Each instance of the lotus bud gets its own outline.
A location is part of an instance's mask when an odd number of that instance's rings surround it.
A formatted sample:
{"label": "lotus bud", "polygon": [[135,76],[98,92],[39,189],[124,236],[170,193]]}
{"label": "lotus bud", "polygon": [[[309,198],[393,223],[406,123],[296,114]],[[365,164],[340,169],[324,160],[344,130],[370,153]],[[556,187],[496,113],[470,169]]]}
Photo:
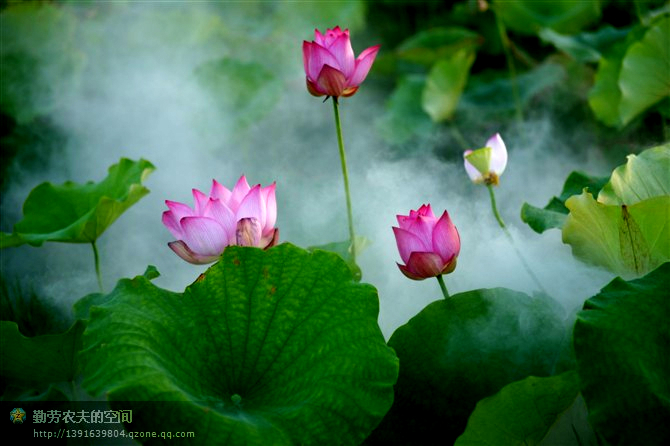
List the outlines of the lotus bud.
{"label": "lotus bud", "polygon": [[452,272],[456,266],[457,257],[460,251],[460,237],[446,210],[438,220],[429,205],[422,205],[417,211],[411,210],[409,216],[397,215],[399,227],[393,227],[399,253],[402,260],[405,264],[398,264],[399,269],[408,277],[415,280],[421,280]]}
{"label": "lotus bud", "polygon": [[367,48],[356,59],[351,44],[348,30],[342,31],[339,26],[332,29],[328,29],[322,34],[319,30],[315,30],[315,40],[311,42],[303,41],[303,60],[308,92],[316,97],[325,95],[337,98],[341,96],[347,97],[355,94],[367,75],[379,50],[380,45]]}
{"label": "lotus bud", "polygon": [[489,185],[497,185],[500,177],[504,171],[507,163],[507,152],[506,147],[500,135],[496,132],[486,143],[485,147],[474,150],[468,150],[464,152],[464,165],[467,173],[471,180],[476,183],[483,183]]}

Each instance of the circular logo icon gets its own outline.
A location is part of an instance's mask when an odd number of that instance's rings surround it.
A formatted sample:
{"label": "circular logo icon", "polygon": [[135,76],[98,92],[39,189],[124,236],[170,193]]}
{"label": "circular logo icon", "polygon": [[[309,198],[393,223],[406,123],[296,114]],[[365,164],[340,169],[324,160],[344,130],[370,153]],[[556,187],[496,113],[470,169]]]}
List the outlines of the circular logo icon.
{"label": "circular logo icon", "polygon": [[26,412],[21,408],[14,408],[10,413],[10,420],[15,424],[22,424],[25,420],[26,416]]}

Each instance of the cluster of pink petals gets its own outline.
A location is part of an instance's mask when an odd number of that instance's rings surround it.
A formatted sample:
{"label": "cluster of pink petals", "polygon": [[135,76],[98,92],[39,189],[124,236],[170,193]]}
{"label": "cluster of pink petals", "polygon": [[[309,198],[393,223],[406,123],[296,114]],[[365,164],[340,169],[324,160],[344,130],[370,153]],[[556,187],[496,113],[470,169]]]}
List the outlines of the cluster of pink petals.
{"label": "cluster of pink petals", "polygon": [[364,50],[356,59],[351,44],[348,30],[342,31],[339,26],[332,29],[327,29],[324,35],[317,28],[315,32],[315,40],[311,42],[303,41],[303,59],[308,91],[315,96],[321,96],[325,95],[335,97],[343,96],[347,97],[355,94],[359,87],[366,77],[379,50],[380,44]]}
{"label": "cluster of pink petals", "polygon": [[183,259],[194,264],[204,264],[216,261],[228,245],[253,246],[266,249],[276,244],[278,239],[278,229],[274,228],[277,212],[275,190],[275,183],[263,188],[259,184],[251,188],[243,174],[231,191],[214,180],[209,196],[194,188],[193,193],[195,205],[193,209],[186,204],[165,200],[169,210],[163,213],[162,222],[177,240],[169,243],[170,248]]}
{"label": "cluster of pink petals", "polygon": [[446,210],[439,219],[435,217],[429,205],[422,205],[417,211],[411,210],[409,216],[397,215],[399,227],[393,227],[400,256],[405,264],[398,264],[401,271],[408,277],[415,280],[422,280],[430,277],[434,277],[452,272],[456,266],[457,257],[460,251],[460,237]]}
{"label": "cluster of pink petals", "polygon": [[498,132],[487,140],[485,146],[491,149],[488,163],[483,172],[478,169],[468,161],[467,156],[474,152],[473,150],[466,150],[463,155],[464,157],[464,166],[468,175],[473,182],[478,183],[483,183],[497,185],[499,179],[506,167],[508,156],[505,144]]}

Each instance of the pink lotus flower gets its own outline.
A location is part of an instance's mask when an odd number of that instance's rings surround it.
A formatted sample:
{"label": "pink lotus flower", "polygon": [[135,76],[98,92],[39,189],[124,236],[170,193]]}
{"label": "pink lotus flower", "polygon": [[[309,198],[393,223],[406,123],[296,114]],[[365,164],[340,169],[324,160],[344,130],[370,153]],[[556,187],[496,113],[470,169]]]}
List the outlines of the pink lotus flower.
{"label": "pink lotus flower", "polygon": [[482,183],[496,185],[498,184],[500,175],[504,172],[507,162],[507,152],[505,144],[499,133],[495,133],[486,143],[485,147],[475,150],[468,150],[464,152],[464,165],[467,173],[471,180],[476,183]]}
{"label": "pink lotus flower", "polygon": [[311,42],[303,41],[303,59],[308,91],[315,96],[321,96],[325,95],[335,97],[343,96],[347,97],[355,94],[361,84],[367,75],[379,50],[380,45],[367,48],[355,59],[351,44],[348,30],[342,31],[338,25],[333,29],[327,29],[325,34],[321,34],[317,28],[315,32],[315,40]]}
{"label": "pink lotus flower", "polygon": [[166,200],[169,210],[163,213],[162,222],[177,240],[168,244],[173,251],[184,260],[194,264],[210,263],[217,260],[225,248],[230,245],[251,246],[260,247],[264,249],[276,245],[278,238],[278,229],[274,228],[276,220],[276,207],[275,184],[262,188],[259,184],[251,188],[243,174],[237,182],[232,192],[214,180],[209,196],[193,188],[194,209],[184,204]]}
{"label": "pink lotus flower", "polygon": [[397,219],[400,227],[393,227],[400,256],[405,264],[397,264],[401,271],[408,277],[415,280],[422,280],[430,277],[434,277],[452,272],[456,266],[457,257],[460,251],[460,237],[446,210],[439,219],[435,217],[429,205],[422,205],[418,211],[411,210],[409,216],[398,215]]}

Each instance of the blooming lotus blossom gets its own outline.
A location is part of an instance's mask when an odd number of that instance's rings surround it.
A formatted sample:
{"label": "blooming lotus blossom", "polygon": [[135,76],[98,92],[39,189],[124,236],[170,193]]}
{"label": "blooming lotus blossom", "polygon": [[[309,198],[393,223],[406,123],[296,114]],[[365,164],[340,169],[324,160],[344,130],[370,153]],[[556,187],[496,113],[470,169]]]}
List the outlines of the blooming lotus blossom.
{"label": "blooming lotus blossom", "polygon": [[274,228],[276,220],[276,207],[275,184],[262,188],[259,184],[251,188],[243,174],[231,191],[214,180],[209,196],[193,188],[194,208],[182,203],[165,200],[169,210],[163,213],[162,222],[177,240],[168,244],[173,251],[184,260],[194,264],[210,263],[217,260],[225,248],[230,245],[253,246],[267,248],[276,244],[278,239],[278,229]]}
{"label": "blooming lotus blossom", "polygon": [[327,29],[324,35],[316,28],[315,33],[315,40],[311,42],[303,41],[303,59],[308,91],[315,96],[321,96],[325,95],[335,97],[343,96],[347,97],[355,94],[361,84],[367,75],[379,50],[380,45],[367,48],[356,59],[351,44],[348,30],[342,31],[339,26],[332,29]]}
{"label": "blooming lotus blossom", "polygon": [[488,185],[498,185],[500,175],[504,172],[507,162],[507,152],[505,144],[500,135],[496,132],[486,143],[485,147],[475,150],[468,150],[464,152],[464,165],[467,173],[471,180],[476,183],[484,183]]}
{"label": "blooming lotus blossom", "polygon": [[439,219],[435,217],[429,205],[422,205],[417,211],[411,210],[409,216],[398,215],[397,219],[400,227],[393,227],[400,256],[405,265],[397,264],[401,271],[408,277],[415,280],[420,280],[449,273],[455,269],[457,257],[460,251],[460,237],[446,210]]}

